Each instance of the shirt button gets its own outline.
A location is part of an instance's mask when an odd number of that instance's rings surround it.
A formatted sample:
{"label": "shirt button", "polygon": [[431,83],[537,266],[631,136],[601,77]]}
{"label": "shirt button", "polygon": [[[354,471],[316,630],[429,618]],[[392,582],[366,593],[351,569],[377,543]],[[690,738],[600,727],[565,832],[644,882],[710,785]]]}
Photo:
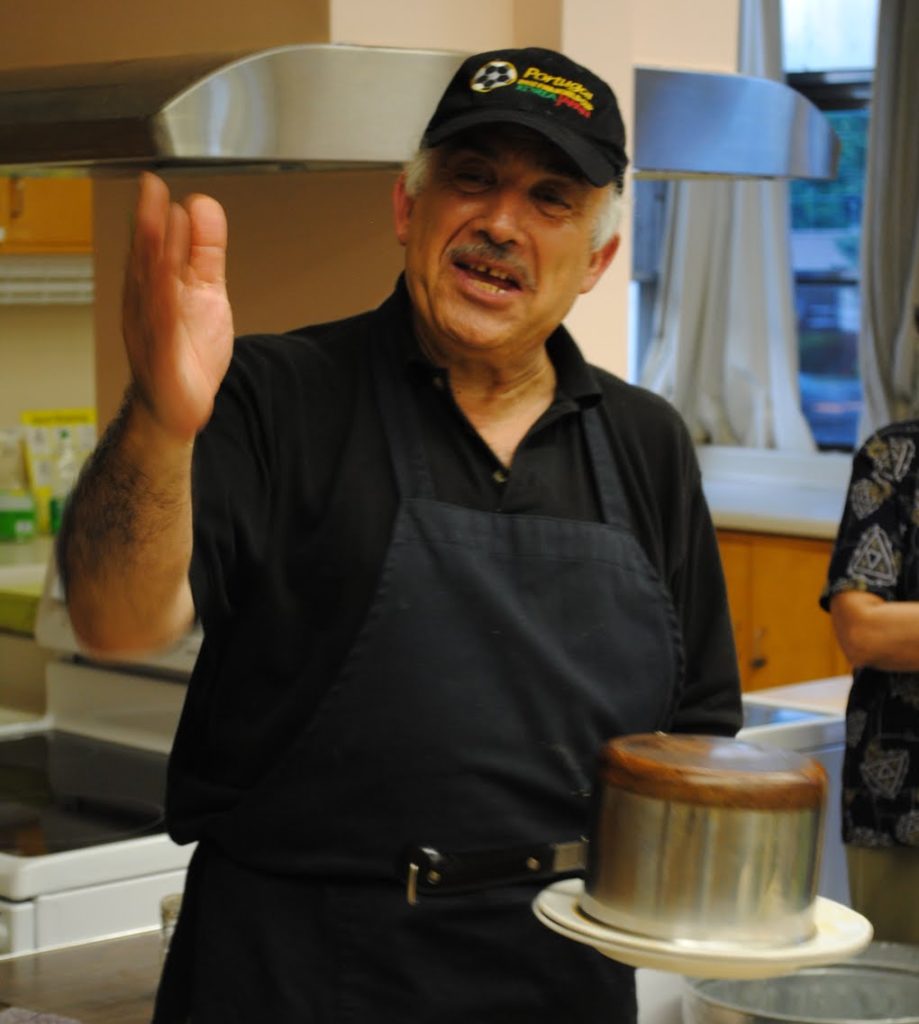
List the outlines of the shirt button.
{"label": "shirt button", "polygon": [[496,483],[503,484],[507,482],[508,478],[508,473],[501,469],[493,471],[492,477]]}
{"label": "shirt button", "polygon": [[433,386],[439,390],[444,390],[445,384],[443,377],[439,375],[435,375],[432,379]]}

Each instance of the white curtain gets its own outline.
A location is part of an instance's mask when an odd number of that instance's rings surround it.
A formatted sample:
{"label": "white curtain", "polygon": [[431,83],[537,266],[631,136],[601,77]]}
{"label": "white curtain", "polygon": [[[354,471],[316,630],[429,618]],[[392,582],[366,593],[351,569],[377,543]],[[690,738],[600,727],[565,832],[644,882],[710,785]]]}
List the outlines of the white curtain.
{"label": "white curtain", "polygon": [[919,416],[919,4],[914,0],[880,0],[876,64],[872,94],[861,250],[862,306],[859,357],[864,399],[860,428],[860,440],[885,423]]}
{"label": "white curtain", "polygon": [[[682,413],[696,442],[804,451],[816,448],[799,405],[797,334],[793,299],[787,183],[752,181],[690,181],[671,184],[652,339],[640,383],[665,396]],[[739,72],[782,81],[781,38],[781,0],[741,0]]]}

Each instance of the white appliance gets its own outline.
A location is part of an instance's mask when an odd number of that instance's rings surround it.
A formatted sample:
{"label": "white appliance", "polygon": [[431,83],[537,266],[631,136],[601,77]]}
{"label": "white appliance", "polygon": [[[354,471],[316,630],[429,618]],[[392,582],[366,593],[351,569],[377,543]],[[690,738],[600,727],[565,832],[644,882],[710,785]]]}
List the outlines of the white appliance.
{"label": "white appliance", "polygon": [[191,634],[167,656],[129,665],[105,666],[83,659],[70,625],[52,564],[49,568],[36,626],[37,642],[58,654],[46,668],[46,714],[41,719],[0,725],[0,958],[155,928],[160,926],[160,900],[181,890],[193,846],[178,846],[165,834],[163,808],[166,762],[184,697],[185,685],[200,646],[200,634]]}

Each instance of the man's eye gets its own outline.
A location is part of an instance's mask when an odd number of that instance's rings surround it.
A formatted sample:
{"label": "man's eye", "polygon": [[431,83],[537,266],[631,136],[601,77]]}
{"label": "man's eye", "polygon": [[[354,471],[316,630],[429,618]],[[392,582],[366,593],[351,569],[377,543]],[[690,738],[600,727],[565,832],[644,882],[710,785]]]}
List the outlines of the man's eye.
{"label": "man's eye", "polygon": [[572,205],[568,198],[562,191],[552,188],[543,188],[535,191],[535,199],[538,205],[551,211],[558,212],[563,212],[571,209]]}
{"label": "man's eye", "polygon": [[452,179],[455,185],[462,191],[469,193],[480,192],[488,188],[491,182],[491,177],[484,171],[473,169],[456,169],[452,175]]}

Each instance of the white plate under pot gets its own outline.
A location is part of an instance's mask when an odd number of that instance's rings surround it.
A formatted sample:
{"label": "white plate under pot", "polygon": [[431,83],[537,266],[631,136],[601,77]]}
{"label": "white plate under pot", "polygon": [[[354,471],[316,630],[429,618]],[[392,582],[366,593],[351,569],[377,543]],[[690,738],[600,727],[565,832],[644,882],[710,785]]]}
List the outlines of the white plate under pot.
{"label": "white plate under pot", "polygon": [[582,879],[565,879],[543,889],[533,902],[534,913],[541,923],[564,937],[593,947],[607,957],[629,965],[672,972],[691,977],[735,979],[750,979],[780,976],[808,967],[837,963],[857,954],[867,947],[873,937],[873,927],[866,918],[842,904],[820,897],[816,898],[814,909],[815,934],[812,938],[789,945],[735,945],[682,940],[665,940],[619,930],[594,920],[582,911],[579,904],[584,884]]}

